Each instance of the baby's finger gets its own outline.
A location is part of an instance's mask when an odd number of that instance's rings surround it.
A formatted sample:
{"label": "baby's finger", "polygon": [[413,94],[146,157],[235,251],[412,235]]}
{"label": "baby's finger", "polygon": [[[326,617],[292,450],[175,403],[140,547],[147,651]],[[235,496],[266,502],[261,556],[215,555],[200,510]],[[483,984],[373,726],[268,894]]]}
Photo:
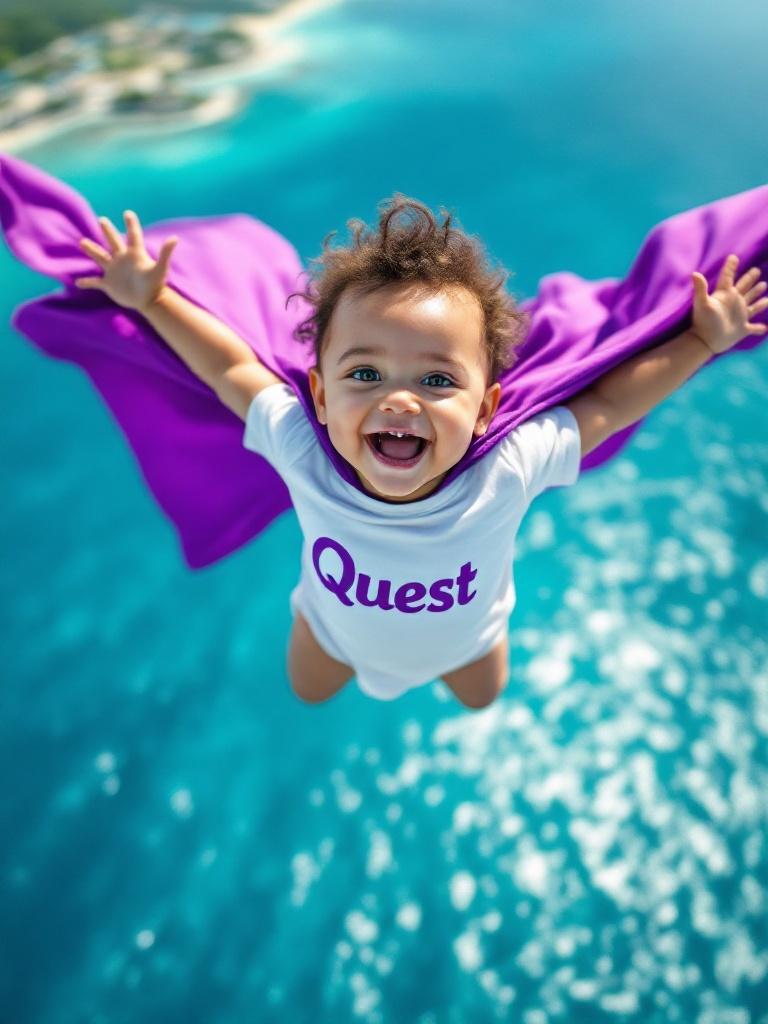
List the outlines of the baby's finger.
{"label": "baby's finger", "polygon": [[103,247],[89,239],[84,238],[79,241],[81,246],[100,266],[105,267],[111,260],[111,256]]}
{"label": "baby's finger", "polygon": [[103,278],[91,277],[75,278],[74,284],[79,287],[84,288],[92,288],[101,289],[103,284]]}
{"label": "baby's finger", "polygon": [[99,221],[108,240],[113,254],[117,254],[124,251],[125,247],[121,235],[107,217],[100,217]]}
{"label": "baby's finger", "polygon": [[739,259],[736,254],[730,254],[725,260],[717,282],[717,290],[726,290],[733,286],[734,276],[738,265]]}
{"label": "baby's finger", "polygon": [[708,297],[708,283],[705,276],[698,272],[693,272],[692,276],[694,284],[696,301],[706,301]]}
{"label": "baby's finger", "polygon": [[123,212],[127,230],[127,237],[129,246],[136,247],[143,247],[143,231],[137,214],[131,210],[127,210]]}
{"label": "baby's finger", "polygon": [[178,237],[174,236],[165,240],[160,251],[157,262],[157,266],[164,276],[167,272],[172,252],[178,241]]}
{"label": "baby's finger", "polygon": [[757,267],[753,267],[742,275],[736,283],[737,289],[743,292],[750,286],[754,284],[761,277],[761,270]]}
{"label": "baby's finger", "polygon": [[744,295],[744,298],[747,303],[751,302],[768,287],[768,283],[764,281],[760,281]]}

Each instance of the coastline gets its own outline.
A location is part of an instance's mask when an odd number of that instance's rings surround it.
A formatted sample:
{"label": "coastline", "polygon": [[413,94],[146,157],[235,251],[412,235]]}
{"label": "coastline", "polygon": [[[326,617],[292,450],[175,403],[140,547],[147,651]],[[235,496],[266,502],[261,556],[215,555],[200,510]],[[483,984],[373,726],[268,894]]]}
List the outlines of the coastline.
{"label": "coastline", "polygon": [[[74,109],[47,116],[32,116],[29,122],[0,131],[0,151],[22,155],[22,150],[47,143],[58,137],[90,129],[114,136],[163,132],[168,133],[185,132],[233,117],[247,102],[251,92],[245,87],[284,69],[305,55],[305,45],[296,38],[280,39],[283,31],[327,8],[339,5],[344,0],[295,0],[270,13],[234,14],[226,19],[226,23],[248,37],[255,51],[247,57],[193,70],[180,70],[173,75],[173,86],[210,94],[192,109],[163,112],[140,111],[135,113],[116,114],[109,107],[112,87],[119,76],[102,72],[84,73],[79,80],[86,86],[87,97]],[[151,70],[143,68],[122,76],[123,81],[137,80],[152,74]]]}

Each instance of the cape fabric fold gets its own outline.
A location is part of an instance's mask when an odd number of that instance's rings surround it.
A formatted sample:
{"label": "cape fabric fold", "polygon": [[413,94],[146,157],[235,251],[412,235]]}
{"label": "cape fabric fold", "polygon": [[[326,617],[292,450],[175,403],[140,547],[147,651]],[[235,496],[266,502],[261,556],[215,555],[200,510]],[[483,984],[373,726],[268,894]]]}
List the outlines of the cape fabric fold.
{"label": "cape fabric fold", "polygon": [[[186,562],[193,569],[209,565],[244,545],[292,505],[286,485],[266,460],[242,447],[243,423],[194,375],[139,313],[120,307],[99,291],[76,288],[74,279],[94,273],[94,262],[78,245],[83,236],[104,244],[96,214],[76,190],[24,160],[0,154],[0,220],[7,245],[19,261],[61,283],[65,289],[22,304],[12,313],[12,325],[49,356],[78,364],[88,374],[128,441],[149,489],[177,531]],[[753,265],[768,270],[768,186],[762,186],[697,207],[663,221],[649,232],[626,277],[588,281],[566,270],[543,277],[535,297],[519,304],[532,318],[516,364],[501,375],[502,399],[488,433],[475,441],[441,484],[443,488],[524,420],[573,396],[617,364],[676,335],[690,326],[693,294],[691,272],[698,269],[713,288],[725,258],[732,251],[739,256],[739,274]],[[292,386],[335,469],[353,486],[362,489],[352,468],[333,448],[325,426],[316,421],[306,373],[314,361],[312,347],[294,340],[293,330],[312,310],[302,297],[286,298],[307,285],[305,272],[295,248],[283,236],[253,216],[239,214],[167,220],[143,226],[147,252],[156,259],[167,236],[178,235],[168,277],[169,285],[234,329],[273,372]],[[619,453],[643,419],[607,440],[582,461],[582,472],[597,466]],[[767,336],[749,335],[728,352],[752,349]]]}

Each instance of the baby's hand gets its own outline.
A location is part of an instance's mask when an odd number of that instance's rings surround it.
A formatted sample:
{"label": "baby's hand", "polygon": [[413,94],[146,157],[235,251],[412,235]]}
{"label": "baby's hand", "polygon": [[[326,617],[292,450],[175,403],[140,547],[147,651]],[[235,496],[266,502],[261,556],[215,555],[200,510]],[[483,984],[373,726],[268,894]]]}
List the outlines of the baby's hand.
{"label": "baby's hand", "polygon": [[724,353],[747,335],[765,334],[768,330],[768,325],[749,322],[751,318],[768,307],[768,299],[757,299],[768,286],[765,282],[760,280],[761,270],[754,266],[733,283],[739,260],[737,254],[730,254],[724,263],[714,290],[710,295],[706,278],[701,273],[693,272],[694,295],[692,329],[714,354]]}
{"label": "baby's hand", "polygon": [[102,246],[87,238],[82,238],[79,244],[104,271],[103,277],[85,277],[75,279],[74,285],[84,288],[95,288],[104,292],[119,305],[143,312],[153,303],[164,286],[171,254],[178,240],[175,236],[164,241],[157,262],[146,252],[141,226],[137,215],[133,211],[125,210],[124,215],[127,228],[127,246],[107,216],[98,219],[112,251],[108,253]]}

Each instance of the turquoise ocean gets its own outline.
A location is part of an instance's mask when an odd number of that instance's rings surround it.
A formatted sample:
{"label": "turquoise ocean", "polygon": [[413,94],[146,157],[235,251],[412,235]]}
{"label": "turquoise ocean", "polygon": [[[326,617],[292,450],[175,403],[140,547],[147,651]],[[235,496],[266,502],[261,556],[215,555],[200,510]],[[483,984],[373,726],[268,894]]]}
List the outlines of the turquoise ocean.
{"label": "turquoise ocean", "polygon": [[[618,458],[537,499],[519,532],[509,688],[484,711],[466,710],[437,681],[389,704],[366,698],[353,682],[327,705],[306,706],[291,694],[285,669],[290,592],[298,576],[301,536],[292,511],[224,562],[195,572],[185,566],[174,530],[150,497],[129,447],[82,371],[43,356],[8,323],[16,305],[59,286],[22,266],[0,249],[2,496],[0,763],[0,1020],[5,1024],[349,1024],[455,1024],[507,1021],[523,1024],[768,1024],[768,344],[709,365],[655,410]],[[397,190],[450,210],[513,274],[508,286],[521,298],[535,294],[541,276],[567,269],[589,278],[624,276],[649,230],[669,215],[767,182],[765,11],[760,4],[563,2],[356,0],[320,11],[284,32],[302,52],[258,83],[234,119],[197,130],[124,135],[103,131],[61,137],[17,154],[72,184],[117,225],[129,206],[145,221],[246,211],[287,235],[307,262],[351,216],[374,221],[378,203]]]}

